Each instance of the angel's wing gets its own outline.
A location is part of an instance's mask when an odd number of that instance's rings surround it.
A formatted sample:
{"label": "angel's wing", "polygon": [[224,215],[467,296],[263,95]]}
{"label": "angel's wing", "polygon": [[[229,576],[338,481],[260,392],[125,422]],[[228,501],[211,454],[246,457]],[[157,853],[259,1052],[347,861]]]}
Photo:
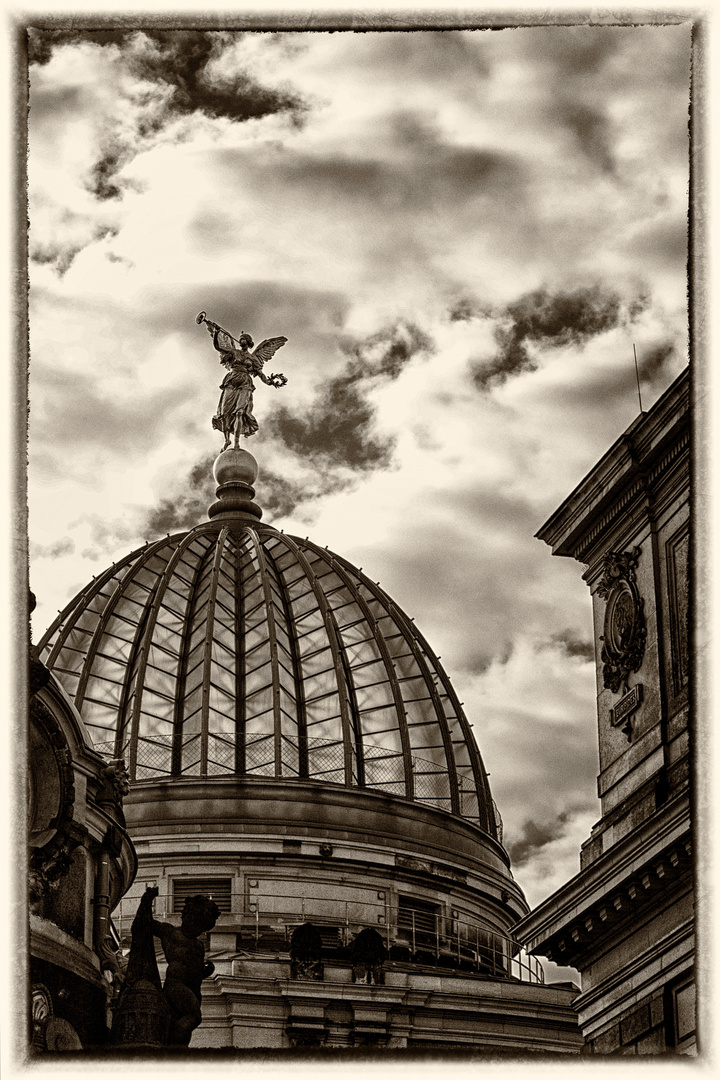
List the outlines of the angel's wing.
{"label": "angel's wing", "polygon": [[259,367],[272,358],[276,351],[286,343],[287,337],[279,336],[263,340],[254,351],[252,355],[254,359],[259,362]]}

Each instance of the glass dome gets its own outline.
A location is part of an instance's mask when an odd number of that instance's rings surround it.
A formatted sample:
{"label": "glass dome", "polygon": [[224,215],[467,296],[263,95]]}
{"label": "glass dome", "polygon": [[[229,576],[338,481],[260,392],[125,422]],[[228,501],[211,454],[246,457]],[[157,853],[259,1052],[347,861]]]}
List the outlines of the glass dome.
{"label": "glass dome", "polygon": [[445,672],[414,624],[380,587],[338,555],[258,522],[217,519],[136,550],[88,584],[60,615],[40,643],[41,656],[75,702],[100,753],[125,757],[133,780],[233,776],[314,780],[379,791],[426,804],[469,820],[496,838],[495,814],[485,771],[470,728]]}

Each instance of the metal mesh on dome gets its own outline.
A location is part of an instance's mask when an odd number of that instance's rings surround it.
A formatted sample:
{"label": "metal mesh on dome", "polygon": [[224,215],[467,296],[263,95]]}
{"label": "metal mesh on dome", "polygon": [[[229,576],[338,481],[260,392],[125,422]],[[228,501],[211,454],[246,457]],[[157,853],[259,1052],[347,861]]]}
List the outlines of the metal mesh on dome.
{"label": "metal mesh on dome", "polygon": [[495,836],[495,818],[486,777],[474,739],[447,676],[420,633],[388,596],[348,562],[309,542],[279,533],[272,527],[209,522],[191,531],[161,540],[131,554],[96,579],[72,601],[41,641],[42,657],[76,703],[99,751],[126,757],[133,780],[242,775],[281,779],[300,778],[368,788],[420,802],[471,820]]}

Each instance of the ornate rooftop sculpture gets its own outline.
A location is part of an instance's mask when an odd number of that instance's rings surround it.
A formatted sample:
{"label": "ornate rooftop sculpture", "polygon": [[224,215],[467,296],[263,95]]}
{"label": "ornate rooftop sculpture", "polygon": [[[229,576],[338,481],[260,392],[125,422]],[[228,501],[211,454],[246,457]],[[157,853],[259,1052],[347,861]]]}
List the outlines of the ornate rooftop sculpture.
{"label": "ornate rooftop sculpture", "polygon": [[[113,1030],[116,1043],[132,1046],[188,1045],[193,1031],[201,1023],[201,982],[214,972],[214,964],[205,961],[205,947],[198,937],[214,927],[219,913],[217,905],[207,897],[198,895],[186,898],[180,927],[153,919],[153,902],[158,893],[158,887],[147,888],[140,902],[132,927],[132,940],[124,990],[119,1002]],[[168,966],[162,993],[153,940],[154,936],[160,938]]]}
{"label": "ornate rooftop sculpture", "polygon": [[225,439],[223,450],[227,449],[234,434],[234,448],[238,450],[240,434],[247,437],[257,433],[258,425],[252,411],[255,384],[252,377],[258,377],[264,384],[278,388],[286,385],[287,379],[282,373],[265,375],[262,367],[288,339],[282,336],[264,339],[252,353],[254,342],[251,336],[243,332],[237,340],[223,328],[206,318],[206,313],[202,311],[195,317],[198,324],[204,323],[213,337],[213,344],[220,354],[220,363],[227,368],[227,373],[221,384],[221,394],[217,412],[212,421],[214,428],[223,432]]}

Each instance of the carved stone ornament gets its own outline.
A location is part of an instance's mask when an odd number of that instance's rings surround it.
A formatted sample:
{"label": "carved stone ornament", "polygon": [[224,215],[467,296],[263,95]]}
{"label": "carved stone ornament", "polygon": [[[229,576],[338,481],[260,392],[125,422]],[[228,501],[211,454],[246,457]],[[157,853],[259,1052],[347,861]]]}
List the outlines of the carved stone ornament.
{"label": "carved stone ornament", "polygon": [[628,691],[628,674],[639,670],[644,654],[647,634],[644,615],[644,602],[638,591],[635,572],[641,549],[637,547],[631,552],[610,552],[604,558],[602,578],[597,593],[607,601],[602,642],[603,684],[615,694],[623,687]]}
{"label": "carved stone ornament", "polygon": [[68,743],[58,720],[39,698],[32,698],[30,705],[28,836],[30,846],[29,895],[31,910],[36,910],[42,898],[69,870],[72,852],[80,842],[74,825],[74,809],[75,797],[74,776]]}
{"label": "carved stone ornament", "polygon": [[52,997],[47,987],[42,984],[34,984],[31,989],[32,1048],[37,1051],[42,1051],[46,1050],[45,1031],[49,1020],[53,1015]]}
{"label": "carved stone ornament", "polygon": [[123,758],[115,758],[101,772],[101,785],[97,797],[97,802],[99,806],[109,809],[119,820],[124,827],[125,821],[123,810],[123,800],[129,790],[129,773]]}

